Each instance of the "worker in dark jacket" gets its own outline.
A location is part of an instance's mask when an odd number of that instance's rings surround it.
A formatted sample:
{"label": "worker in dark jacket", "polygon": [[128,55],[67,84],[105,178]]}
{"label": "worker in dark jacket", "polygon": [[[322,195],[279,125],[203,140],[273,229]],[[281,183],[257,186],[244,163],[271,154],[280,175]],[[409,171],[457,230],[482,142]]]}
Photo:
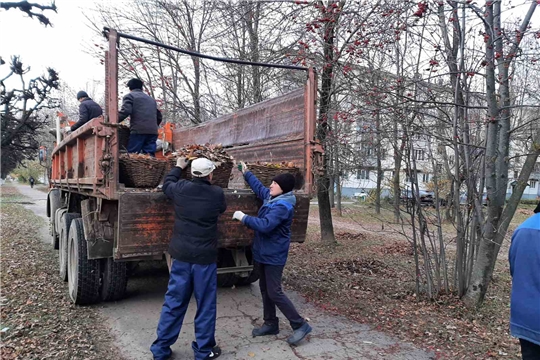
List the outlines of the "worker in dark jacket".
{"label": "worker in dark jacket", "polygon": [[64,132],[68,133],[76,130],[83,125],[89,121],[93,119],[103,115],[103,112],[101,106],[91,99],[86,92],[81,90],[77,94],[77,99],[80,103],[79,108],[79,120],[73,125],[64,127]]}
{"label": "worker in dark jacket", "polygon": [[121,122],[130,116],[130,135],[127,152],[132,153],[142,153],[154,156],[156,149],[156,142],[158,135],[158,126],[162,120],[162,113],[158,110],[156,101],[151,97],[143,92],[143,82],[139,79],[134,78],[127,83],[130,93],[124,96],[122,106],[119,112],[119,117],[118,121]]}
{"label": "worker in dark jacket", "polygon": [[157,330],[157,338],[150,348],[156,360],[168,359],[171,355],[171,347],[176,341],[179,335],[184,317],[193,292],[197,303],[197,311],[194,323],[196,340],[192,344],[196,360],[211,359],[217,358],[222,353],[215,340],[217,285],[217,243],[218,237],[217,226],[218,218],[226,209],[225,197],[221,188],[210,183],[215,165],[208,159],[200,158],[193,161],[191,165],[192,181],[180,179],[181,171],[188,166],[187,158],[178,158],[176,167],[165,177],[163,190],[167,197],[171,199],[174,205],[175,215],[174,228],[169,250],[172,260],[169,283]]}
{"label": "worker in dark jacket", "polygon": [[253,337],[279,334],[279,323],[276,313],[276,305],[290,323],[294,333],[287,339],[289,344],[294,345],[298,343],[312,331],[311,326],[299,314],[292,303],[283,292],[281,283],[283,270],[287,260],[291,237],[291,226],[296,203],[296,199],[292,191],[295,185],[295,177],[289,173],[277,175],[273,180],[269,188],[264,187],[254,174],[249,171],[245,163],[241,162],[239,168],[252,190],[264,202],[256,217],[247,215],[240,211],[234,213],[233,218],[240,221],[249,228],[255,230],[255,237],[253,243],[253,258],[259,267],[260,275],[259,285],[263,301],[263,310],[264,324],[259,328],[255,328],[252,332]]}
{"label": "worker in dark jacket", "polygon": [[540,359],[540,202],[534,211],[535,214],[522,223],[513,233],[509,254],[510,271],[512,278],[510,328],[512,336],[519,338],[523,360]]}

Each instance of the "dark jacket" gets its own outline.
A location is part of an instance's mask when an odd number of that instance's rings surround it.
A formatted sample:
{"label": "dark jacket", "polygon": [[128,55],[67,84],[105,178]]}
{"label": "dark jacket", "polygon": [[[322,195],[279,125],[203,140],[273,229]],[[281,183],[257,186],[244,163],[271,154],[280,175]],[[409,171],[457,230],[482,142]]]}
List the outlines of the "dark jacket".
{"label": "dark jacket", "polygon": [[130,118],[130,129],[132,133],[148,135],[158,135],[158,126],[162,120],[162,114],[157,108],[157,104],[154,99],[139,89],[134,89],[128,94],[124,96],[121,110],[119,112],[119,123],[129,116]]}
{"label": "dark jacket", "polygon": [[173,234],[169,247],[169,252],[172,257],[180,261],[197,264],[209,264],[217,262],[217,246],[218,234],[217,227],[218,217],[227,209],[223,190],[219,187],[211,184],[206,180],[195,178],[191,181],[180,178],[181,168],[174,167],[165,178],[162,191],[174,202],[175,220]]}
{"label": "dark jacket", "polygon": [[79,120],[75,124],[71,126],[71,131],[74,131],[89,121],[93,119],[103,115],[102,107],[90,98],[87,98],[81,102],[79,106]]}
{"label": "dark jacket", "polygon": [[512,336],[540,345],[540,213],[537,213],[528,219],[523,223],[514,231],[509,252],[510,271],[512,276],[511,307],[510,328]]}
{"label": "dark jacket", "polygon": [[270,191],[259,181],[255,175],[248,171],[244,176],[246,180],[254,192],[263,202],[263,206],[259,209],[258,216],[256,217],[246,215],[242,221],[245,225],[255,231],[255,237],[252,248],[255,261],[259,263],[271,265],[285,265],[287,260],[291,236],[291,227],[296,199],[292,192],[285,193],[274,198],[270,198]]}

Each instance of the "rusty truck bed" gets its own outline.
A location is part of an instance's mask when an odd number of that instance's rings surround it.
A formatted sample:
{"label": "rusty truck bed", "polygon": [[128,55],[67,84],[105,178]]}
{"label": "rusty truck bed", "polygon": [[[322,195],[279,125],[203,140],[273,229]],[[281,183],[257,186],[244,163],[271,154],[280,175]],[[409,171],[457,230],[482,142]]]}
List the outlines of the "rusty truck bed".
{"label": "rusty truck bed", "polygon": [[[90,258],[101,258],[113,256],[117,259],[132,259],[162,253],[167,247],[173,227],[173,206],[159,190],[142,190],[129,189],[119,182],[119,159],[120,153],[118,127],[118,34],[111,28],[108,32],[109,46],[105,60],[106,76],[104,117],[93,119],[60,141],[52,152],[51,187],[61,190],[63,204],[72,212],[81,212]],[[251,162],[292,162],[300,169],[305,179],[304,186],[296,193],[298,202],[292,230],[292,241],[304,241],[306,231],[310,197],[314,192],[314,174],[320,166],[322,148],[315,138],[315,109],[317,90],[317,81],[314,69],[308,69],[304,87],[192,127],[179,128],[173,131],[172,146],[177,149],[185,145],[210,143],[223,145],[228,153],[236,159]],[[254,216],[261,205],[250,191],[226,190],[228,209],[219,219],[220,247],[247,246],[253,237],[253,233],[240,224],[231,220],[234,211],[239,209]],[[233,171],[233,177],[229,183],[229,189],[243,188],[243,180],[239,172]]]}
{"label": "rusty truck bed", "polygon": [[[158,255],[166,251],[172,234],[174,222],[174,207],[171,201],[161,192],[128,191],[120,195],[118,213],[118,235],[114,255],[116,260]],[[230,248],[248,246],[254,238],[254,232],[232,218],[234,211],[240,210],[249,215],[256,215],[258,209],[262,203],[250,190],[225,190],[225,196],[227,204],[227,211],[220,216],[218,224],[219,242],[219,248]],[[292,242],[303,242],[306,234],[310,198],[304,194],[298,194],[292,229]]]}

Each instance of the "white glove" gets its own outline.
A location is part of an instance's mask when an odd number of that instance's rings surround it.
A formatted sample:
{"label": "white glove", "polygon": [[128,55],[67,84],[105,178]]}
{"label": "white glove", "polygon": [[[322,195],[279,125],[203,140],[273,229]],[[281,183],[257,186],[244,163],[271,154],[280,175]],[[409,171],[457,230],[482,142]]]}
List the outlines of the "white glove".
{"label": "white glove", "polygon": [[71,126],[67,126],[63,128],[63,132],[66,133],[71,132]]}
{"label": "white glove", "polygon": [[231,219],[235,220],[242,221],[243,219],[246,215],[241,211],[235,211],[233,215],[233,218]]}
{"label": "white glove", "polygon": [[244,175],[248,170],[248,168],[246,164],[244,164],[246,163],[242,161],[238,163],[238,170],[242,172]]}
{"label": "white glove", "polygon": [[189,162],[188,158],[184,157],[180,157],[177,159],[176,166],[182,168],[180,169],[184,169],[188,166]]}

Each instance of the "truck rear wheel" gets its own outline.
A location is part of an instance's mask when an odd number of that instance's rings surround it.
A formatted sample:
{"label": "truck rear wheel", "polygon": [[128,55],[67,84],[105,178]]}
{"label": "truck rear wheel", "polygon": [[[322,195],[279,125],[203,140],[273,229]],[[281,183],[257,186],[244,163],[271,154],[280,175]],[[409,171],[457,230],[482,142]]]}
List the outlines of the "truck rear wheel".
{"label": "truck rear wheel", "polygon": [[56,234],[55,224],[56,212],[61,206],[61,195],[59,189],[52,189],[49,193],[48,204],[49,208],[48,209],[48,213],[50,221],[50,226],[51,244],[55,250],[59,248],[59,240],[57,232]]}
{"label": "truck rear wheel", "polygon": [[114,301],[122,299],[124,297],[128,279],[127,274],[127,266],[126,262],[115,262],[111,257],[106,259],[102,259],[102,282],[101,299],[104,301]]}
{"label": "truck rear wheel", "polygon": [[[218,268],[233,267],[235,266],[235,264],[231,251],[224,249],[219,249],[218,258]],[[217,274],[217,283],[218,287],[232,287],[236,282],[236,275],[233,273],[227,273],[223,274]]]}
{"label": "truck rear wheel", "polygon": [[60,278],[65,281],[68,281],[68,248],[69,230],[71,226],[72,220],[82,217],[77,213],[65,213],[61,219],[59,241],[59,270]]}
{"label": "truck rear wheel", "polygon": [[69,295],[73,303],[80,305],[86,305],[99,302],[100,298],[100,260],[89,260],[87,256],[87,243],[84,235],[83,226],[83,222],[81,218],[73,219],[69,230],[68,253],[68,279]]}

